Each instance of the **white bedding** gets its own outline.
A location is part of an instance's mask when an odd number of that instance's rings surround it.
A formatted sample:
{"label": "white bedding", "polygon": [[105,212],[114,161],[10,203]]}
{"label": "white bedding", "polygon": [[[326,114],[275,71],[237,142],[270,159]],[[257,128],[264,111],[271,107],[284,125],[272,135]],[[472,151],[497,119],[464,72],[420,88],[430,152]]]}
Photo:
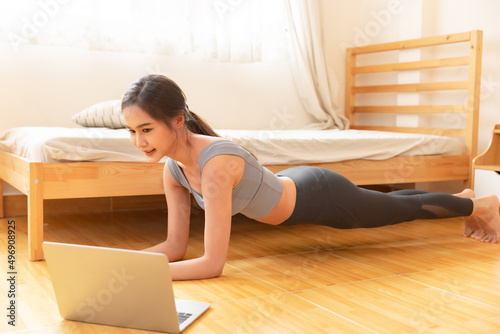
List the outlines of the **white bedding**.
{"label": "white bedding", "polygon": [[[217,130],[221,137],[231,140],[254,153],[263,165],[287,164],[298,164],[341,161],[355,159],[383,160],[396,156],[435,155],[464,155],[464,145],[460,140],[455,138],[425,135],[369,131],[347,130],[289,130],[277,131],[255,130]],[[21,127],[0,132],[0,149],[23,157],[31,161],[44,162],[93,161],[146,161],[143,155],[130,141],[128,131],[124,129],[115,130],[104,128]]]}

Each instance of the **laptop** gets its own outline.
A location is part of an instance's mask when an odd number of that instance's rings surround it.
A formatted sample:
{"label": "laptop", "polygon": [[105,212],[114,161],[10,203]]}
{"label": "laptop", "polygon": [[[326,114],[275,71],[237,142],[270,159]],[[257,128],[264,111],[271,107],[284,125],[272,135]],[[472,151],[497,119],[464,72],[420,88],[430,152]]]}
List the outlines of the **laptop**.
{"label": "laptop", "polygon": [[209,303],[176,299],[174,298],[168,258],[165,254],[90,246],[48,242],[43,242],[43,248],[61,317],[70,320],[137,329],[175,333],[181,332],[210,307]]}

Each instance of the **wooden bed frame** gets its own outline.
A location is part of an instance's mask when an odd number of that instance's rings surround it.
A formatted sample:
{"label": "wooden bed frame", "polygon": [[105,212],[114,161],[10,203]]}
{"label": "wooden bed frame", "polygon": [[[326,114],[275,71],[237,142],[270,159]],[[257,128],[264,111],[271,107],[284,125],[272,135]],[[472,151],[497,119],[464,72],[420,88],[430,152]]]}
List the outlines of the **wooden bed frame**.
{"label": "wooden bed frame", "polygon": [[[346,84],[345,113],[349,120],[351,129],[428,134],[463,138],[465,145],[465,154],[457,156],[437,156],[395,157],[384,161],[362,160],[353,160],[340,162],[315,164],[314,165],[339,172],[358,185],[407,183],[462,180],[468,185],[470,179],[471,163],[477,152],[477,142],[480,96],[482,48],[482,30],[462,33],[350,48],[346,51]],[[468,81],[437,82],[387,85],[356,86],[356,75],[374,73],[413,71],[451,67],[454,66],[468,66]],[[406,93],[411,92],[444,91],[464,89],[467,93],[466,105],[428,105],[356,106],[356,95],[361,94]],[[365,66],[356,66],[356,56],[399,50],[417,49],[455,43],[469,43],[469,56],[441,59],[436,59]],[[424,114],[465,114],[466,122],[465,128],[439,128],[384,126],[365,126],[357,125],[356,114]],[[266,166],[275,172],[290,166],[283,165]]]}
{"label": "wooden bed frame", "polygon": [[[364,160],[351,160],[342,162],[313,164],[343,174],[358,185],[407,183],[456,180],[470,181],[472,159],[476,156],[479,106],[482,42],[482,31],[470,32],[351,48],[347,50],[346,79],[346,114],[353,129],[379,130],[464,137],[466,150],[464,155],[440,156],[397,157],[382,161]],[[0,151],[0,217],[4,217],[3,204],[2,179],[28,196],[28,243],[30,260],[42,260],[44,200],[77,198],[152,195],[163,194],[162,179],[163,165],[138,162],[87,162],[49,163],[33,162],[6,152]],[[412,92],[461,89],[467,91],[467,101],[466,105],[374,106],[356,106],[355,101],[356,94],[396,92]],[[468,80],[464,81],[367,86],[356,86],[355,76],[359,74],[430,69],[452,66],[468,66]],[[466,115],[466,127],[461,129],[361,126],[357,125],[355,115],[363,113],[420,114],[462,113]],[[470,43],[470,52],[468,56],[442,59],[438,59],[365,66],[356,66],[356,56],[365,54],[425,47],[453,43]],[[267,167],[274,172],[291,167],[290,165],[272,165]]]}

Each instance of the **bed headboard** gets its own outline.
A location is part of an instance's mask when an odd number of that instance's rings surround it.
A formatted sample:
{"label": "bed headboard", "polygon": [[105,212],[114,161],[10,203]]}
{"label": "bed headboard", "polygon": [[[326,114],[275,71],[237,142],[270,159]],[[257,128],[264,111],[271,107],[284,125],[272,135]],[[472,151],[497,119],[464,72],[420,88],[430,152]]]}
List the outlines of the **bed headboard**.
{"label": "bed headboard", "polygon": [[[350,121],[350,128],[355,129],[417,133],[461,137],[465,139],[466,153],[471,159],[477,155],[477,138],[480,96],[482,48],[482,31],[472,31],[468,32],[396,42],[349,48],[346,53],[346,94],[345,105],[346,115]],[[465,115],[465,120],[459,127],[413,126],[398,126],[398,121],[388,125],[384,124],[366,125],[359,121],[359,114],[394,114],[403,115],[460,114]],[[391,105],[357,105],[363,94],[379,94],[395,93],[399,96],[405,93],[441,92],[462,90],[467,94],[463,98],[464,104],[439,104],[427,103],[434,98],[416,99],[417,103],[402,103],[401,99],[392,97]],[[433,73],[437,70],[446,68],[464,72],[467,66],[467,79],[459,81],[428,81],[429,73]],[[388,75],[392,78],[396,78],[396,84],[381,84],[358,85],[356,83],[360,76],[381,75]],[[447,48],[455,52],[457,43],[465,44],[469,48],[459,56],[435,58],[434,54],[442,51],[431,51],[437,48]],[[408,61],[404,57],[393,55],[400,50],[417,50],[416,60]],[[426,71],[426,76],[416,76],[416,82],[410,83],[398,73],[412,73]],[[375,58],[375,63],[363,66],[356,65],[360,56]],[[429,57],[420,57],[424,53]],[[384,57],[384,53],[391,56]],[[369,118],[364,116],[364,120]]]}

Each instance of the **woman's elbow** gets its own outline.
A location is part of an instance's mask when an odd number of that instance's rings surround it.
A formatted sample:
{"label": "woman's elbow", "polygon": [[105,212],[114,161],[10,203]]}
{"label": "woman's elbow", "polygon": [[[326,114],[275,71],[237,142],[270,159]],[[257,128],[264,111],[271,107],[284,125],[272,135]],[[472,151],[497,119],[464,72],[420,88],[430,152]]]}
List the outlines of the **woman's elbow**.
{"label": "woman's elbow", "polygon": [[168,254],[169,262],[174,262],[178,261],[183,260],[185,255],[186,255],[186,250],[188,249],[181,247],[173,247],[169,252]]}
{"label": "woman's elbow", "polygon": [[214,278],[219,277],[223,274],[223,270],[225,265],[225,261],[216,261],[207,259],[207,270],[206,270],[208,278]]}
{"label": "woman's elbow", "polygon": [[224,267],[224,264],[221,265],[216,267],[211,268],[209,275],[210,275],[210,278],[216,278],[222,276]]}

